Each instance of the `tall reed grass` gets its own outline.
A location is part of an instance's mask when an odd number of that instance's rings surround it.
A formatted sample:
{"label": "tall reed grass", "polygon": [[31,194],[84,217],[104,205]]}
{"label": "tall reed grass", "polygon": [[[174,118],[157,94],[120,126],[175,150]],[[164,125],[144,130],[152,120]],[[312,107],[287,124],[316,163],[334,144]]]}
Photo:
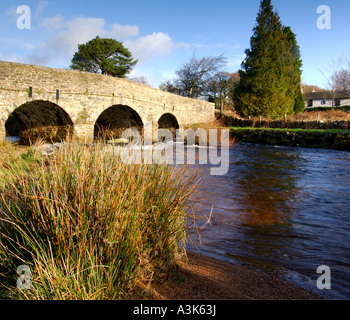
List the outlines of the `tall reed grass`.
{"label": "tall reed grass", "polygon": [[[100,144],[89,147],[75,144],[64,144],[54,156],[44,159],[39,155],[34,155],[35,160],[28,172],[17,171],[15,166],[7,168],[7,176],[1,191],[0,204],[0,281],[2,289],[2,297],[19,299],[117,299],[133,297],[140,283],[147,283],[153,277],[158,276],[176,263],[180,256],[184,254],[183,244],[187,235],[187,222],[191,215],[191,196],[195,189],[195,173],[188,174],[185,167],[177,168],[164,165],[127,165],[120,161],[112,149]],[[27,265],[31,272],[31,289],[20,290],[15,286],[19,276],[16,272],[18,265]]]}

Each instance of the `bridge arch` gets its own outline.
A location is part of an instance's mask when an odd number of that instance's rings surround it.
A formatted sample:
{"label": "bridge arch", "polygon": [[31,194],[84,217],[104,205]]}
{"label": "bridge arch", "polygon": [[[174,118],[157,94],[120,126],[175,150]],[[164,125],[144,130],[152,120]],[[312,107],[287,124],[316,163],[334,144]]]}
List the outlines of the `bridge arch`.
{"label": "bridge arch", "polygon": [[114,138],[119,138],[124,130],[131,128],[135,128],[141,132],[143,129],[143,122],[141,117],[137,111],[129,106],[120,104],[116,104],[106,109],[100,114],[95,123],[94,130],[94,137],[100,138],[102,137],[107,139]]}
{"label": "bridge arch", "polygon": [[[214,104],[179,96],[140,84],[129,80],[73,70],[56,69],[45,67],[0,61],[1,76],[0,97],[0,140],[5,139],[5,123],[14,110],[26,103],[38,100],[48,101],[59,106],[68,114],[74,125],[74,140],[85,143],[93,142],[95,124],[97,119],[106,108],[115,105],[129,106],[136,111],[144,124],[151,122],[155,131],[159,117],[164,113],[169,112],[176,116],[178,122],[181,126],[194,123],[203,123],[212,121],[215,117]],[[139,126],[141,122],[137,117],[130,117],[137,120],[135,125]],[[160,122],[164,127],[163,118]]]}
{"label": "bridge arch", "polygon": [[177,119],[173,114],[169,113],[164,113],[158,120],[158,128],[161,129],[179,129],[179,124]]}
{"label": "bridge arch", "polygon": [[49,142],[54,142],[66,140],[68,136],[73,134],[74,128],[73,121],[66,111],[58,105],[52,102],[44,100],[32,100],[21,105],[15,109],[13,111],[8,117],[5,123],[6,136],[17,136],[21,138],[21,142],[27,144],[34,141],[38,138],[41,138]]}

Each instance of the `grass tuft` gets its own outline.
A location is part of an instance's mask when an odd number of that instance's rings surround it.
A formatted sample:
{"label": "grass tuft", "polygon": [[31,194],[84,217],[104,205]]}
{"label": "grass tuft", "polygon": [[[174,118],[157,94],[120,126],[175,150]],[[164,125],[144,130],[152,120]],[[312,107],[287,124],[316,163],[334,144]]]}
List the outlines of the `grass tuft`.
{"label": "grass tuft", "polygon": [[[5,161],[5,167],[1,163],[1,171],[6,170],[6,178],[1,182],[0,211],[0,280],[2,297],[18,299],[117,299],[133,297],[139,285],[159,276],[173,266],[184,253],[183,245],[189,232],[186,227],[191,211],[191,196],[195,189],[196,173],[188,174],[186,167],[177,168],[164,165],[127,165],[120,161],[117,155],[110,149],[99,143],[89,147],[75,144],[64,144],[54,156],[44,158],[32,149],[30,155],[30,170],[20,170],[13,162]],[[19,265],[28,265],[31,272],[31,289],[20,290],[15,286],[19,275],[15,273]]]}

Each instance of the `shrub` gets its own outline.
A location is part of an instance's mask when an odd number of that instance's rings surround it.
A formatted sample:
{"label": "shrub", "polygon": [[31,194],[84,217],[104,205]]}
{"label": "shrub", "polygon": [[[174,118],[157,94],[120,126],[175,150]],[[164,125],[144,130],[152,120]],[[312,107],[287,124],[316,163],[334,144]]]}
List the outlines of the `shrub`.
{"label": "shrub", "polygon": [[350,113],[350,106],[343,106],[339,107],[334,107],[333,109],[330,107],[321,107],[309,108],[305,108],[306,113],[307,112],[318,111],[343,111],[349,113]]}
{"label": "shrub", "polygon": [[305,107],[305,102],[304,97],[301,91],[302,90],[300,90],[295,100],[294,112],[297,114],[302,113],[304,111]]}
{"label": "shrub", "polygon": [[73,134],[73,126],[48,126],[44,127],[40,127],[23,130],[18,133],[21,139],[21,143],[28,145],[34,143],[38,140],[43,140],[49,143],[56,142],[60,142],[65,140]]}

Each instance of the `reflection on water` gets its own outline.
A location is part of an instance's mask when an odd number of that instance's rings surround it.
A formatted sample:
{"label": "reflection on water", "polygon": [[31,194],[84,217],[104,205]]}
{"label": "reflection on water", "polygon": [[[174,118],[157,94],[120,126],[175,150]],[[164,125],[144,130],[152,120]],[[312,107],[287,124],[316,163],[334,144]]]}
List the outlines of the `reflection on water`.
{"label": "reflection on water", "polygon": [[197,212],[208,216],[214,204],[212,224],[203,230],[201,236],[201,244],[194,242],[203,253],[226,259],[233,259],[285,277],[306,288],[316,290],[316,281],[319,276],[316,272],[318,266],[324,264],[332,269],[332,290],[317,292],[329,298],[350,298],[350,153],[341,151],[242,144],[230,149],[230,166],[228,174],[224,176],[210,176],[208,167],[202,166],[204,169],[200,175],[203,181],[199,188]]}

